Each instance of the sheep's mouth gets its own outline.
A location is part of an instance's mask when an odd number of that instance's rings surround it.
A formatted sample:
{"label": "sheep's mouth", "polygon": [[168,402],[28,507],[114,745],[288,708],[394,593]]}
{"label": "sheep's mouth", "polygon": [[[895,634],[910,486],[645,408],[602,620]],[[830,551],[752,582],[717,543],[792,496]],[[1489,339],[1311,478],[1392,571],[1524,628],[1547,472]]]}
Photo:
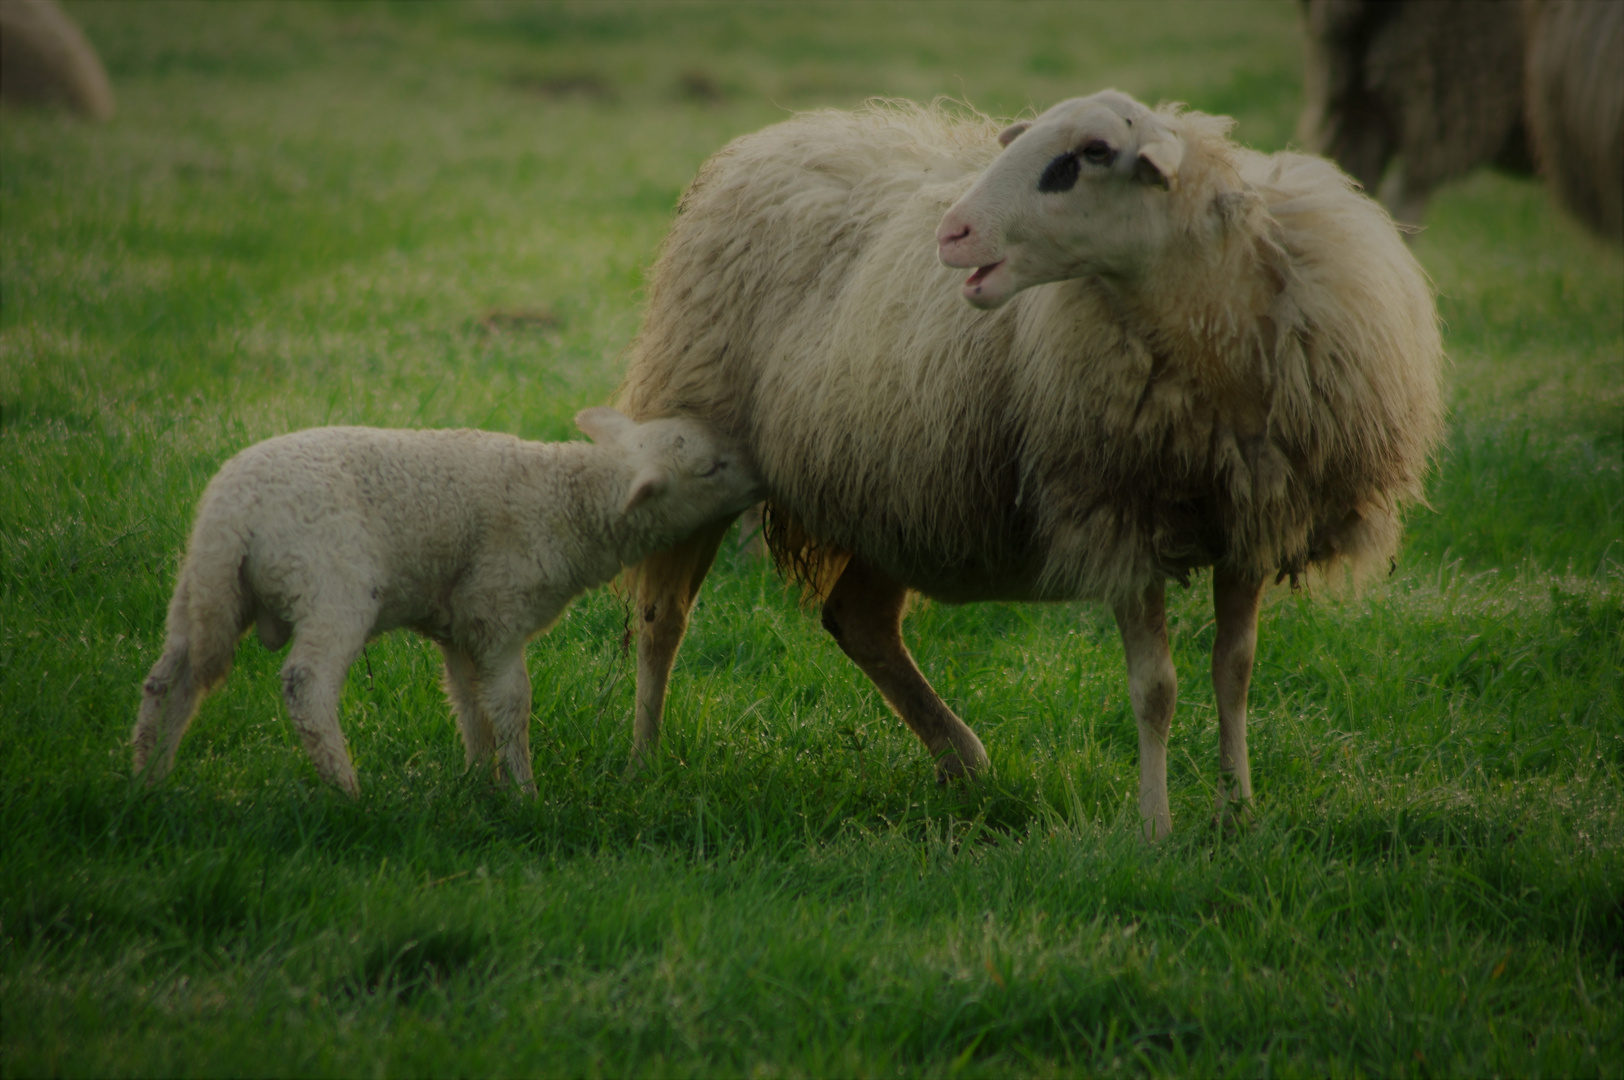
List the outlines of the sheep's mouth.
{"label": "sheep's mouth", "polygon": [[969,276],[965,283],[966,289],[979,287],[990,274],[1003,264],[1005,260],[999,261],[977,268],[975,272]]}

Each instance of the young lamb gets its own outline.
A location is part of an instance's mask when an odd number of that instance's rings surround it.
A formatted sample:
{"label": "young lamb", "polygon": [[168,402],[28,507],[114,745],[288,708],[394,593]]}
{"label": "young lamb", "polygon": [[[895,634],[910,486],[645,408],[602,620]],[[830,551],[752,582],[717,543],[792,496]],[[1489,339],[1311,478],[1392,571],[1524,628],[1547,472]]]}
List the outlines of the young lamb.
{"label": "young lamb", "polygon": [[435,640],[445,657],[444,683],[472,766],[505,760],[511,779],[527,792],[534,790],[528,744],[531,688],[523,657],[527,639],[550,626],[575,596],[711,522],[730,519],[760,498],[754,471],[738,448],[697,421],[677,418],[637,424],[610,408],[579,412],[576,424],[595,441],[545,444],[474,430],[388,430],[354,427],[315,428],[263,441],[228,460],[205,490],[168,614],[166,648],[147,678],[133,740],[135,773],[154,783],[167,774],[200,697],[227,677],[237,642],[251,624],[272,651],[293,640],[281,674],[286,709],[321,777],[354,796],[359,789],[337,716],[338,696],[348,668],[372,636],[404,626]]}
{"label": "young lamb", "polygon": [[[684,198],[650,282],[648,309],[621,398],[629,416],[698,416],[746,445],[768,490],[768,543],[824,595],[823,624],[937,759],[939,778],[984,768],[984,746],[925,681],[902,642],[901,619],[910,588],[946,601],[1100,599],[1112,605],[1125,644],[1130,695],[1140,732],[1140,813],[1150,836],[1170,830],[1165,748],[1177,692],[1164,615],[1164,584],[1212,566],[1216,631],[1211,665],[1219,716],[1220,815],[1251,799],[1244,719],[1263,585],[1341,563],[1385,572],[1441,431],[1439,332],[1428,282],[1386,213],[1322,158],[1249,152],[1225,138],[1231,122],[1106,92],[1062,103],[1001,133],[990,119],[899,103],[808,114],[734,141],[706,164]],[[635,751],[646,754],[657,740],[667,682],[694,595],[724,531],[719,523],[641,564]]]}

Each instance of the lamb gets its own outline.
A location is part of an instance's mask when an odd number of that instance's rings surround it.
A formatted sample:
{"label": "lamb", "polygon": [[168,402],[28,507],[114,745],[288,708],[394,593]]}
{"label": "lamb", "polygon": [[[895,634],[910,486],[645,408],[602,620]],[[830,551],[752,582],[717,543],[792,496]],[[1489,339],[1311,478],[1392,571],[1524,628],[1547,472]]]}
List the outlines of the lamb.
{"label": "lamb", "polygon": [[[1220,718],[1220,817],[1241,817],[1252,795],[1244,721],[1263,586],[1338,567],[1386,570],[1440,434],[1440,337],[1429,283],[1386,213],[1326,160],[1295,154],[1258,155],[1226,139],[1231,121],[1106,92],[1065,102],[1002,131],[989,118],[899,102],[804,114],[733,142],[706,163],[687,192],[651,277],[648,308],[619,401],[629,416],[696,416],[743,443],[766,487],[773,554],[823,597],[822,623],[936,759],[939,781],[988,768],[984,745],[931,688],[902,643],[901,621],[910,589],[946,601],[1097,599],[1110,604],[1123,638],[1140,747],[1140,816],[1151,839],[1170,832],[1165,746],[1177,694],[1164,614],[1165,583],[1211,566],[1216,622],[1212,669]],[[693,598],[726,526],[716,522],[637,567],[640,622],[634,753],[646,756],[657,742],[667,684]]]}
{"label": "lamb", "polygon": [[474,430],[386,430],[356,427],[315,428],[263,441],[230,459],[206,488],[169,609],[165,649],[148,676],[133,737],[135,774],[154,784],[167,774],[200,698],[228,675],[237,642],[252,624],[267,649],[293,641],[281,677],[288,714],[320,776],[354,797],[359,785],[338,723],[337,703],[345,673],[370,637],[404,626],[435,640],[445,659],[444,684],[464,742],[468,766],[505,762],[513,783],[534,793],[528,742],[531,688],[523,657],[527,639],[550,626],[575,596],[714,520],[728,520],[760,498],[754,471],[737,447],[694,420],[676,418],[637,424],[610,408],[579,412],[575,422],[595,442],[548,444]]}

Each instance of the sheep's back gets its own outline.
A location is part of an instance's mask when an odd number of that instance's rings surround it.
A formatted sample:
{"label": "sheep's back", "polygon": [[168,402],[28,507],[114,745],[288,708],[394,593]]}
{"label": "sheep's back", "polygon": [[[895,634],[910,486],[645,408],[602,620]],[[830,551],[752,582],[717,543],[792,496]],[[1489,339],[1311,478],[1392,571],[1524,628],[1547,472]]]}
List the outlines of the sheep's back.
{"label": "sheep's back", "polygon": [[248,578],[262,598],[290,600],[315,587],[335,590],[363,586],[414,595],[436,583],[456,580],[481,545],[488,545],[501,530],[518,530],[503,493],[510,479],[518,441],[511,436],[464,430],[420,431],[333,427],[296,432],[261,442],[235,456],[214,479],[200,506],[197,532],[232,530],[245,536]]}

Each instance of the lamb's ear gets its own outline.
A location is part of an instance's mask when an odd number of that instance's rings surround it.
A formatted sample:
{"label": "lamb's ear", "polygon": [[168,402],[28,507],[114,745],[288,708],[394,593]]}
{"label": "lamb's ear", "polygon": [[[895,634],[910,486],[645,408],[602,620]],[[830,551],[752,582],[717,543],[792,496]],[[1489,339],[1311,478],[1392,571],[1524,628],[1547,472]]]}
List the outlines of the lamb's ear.
{"label": "lamb's ear", "polygon": [[657,466],[648,466],[638,473],[630,486],[627,498],[622,508],[622,513],[628,513],[649,499],[658,495],[665,490],[669,482],[669,476],[665,470]]}
{"label": "lamb's ear", "polygon": [[1140,182],[1170,190],[1176,186],[1178,173],[1184,154],[1184,143],[1174,135],[1162,135],[1141,147],[1135,165],[1135,176]]}
{"label": "lamb's ear", "polygon": [[1032,121],[1021,121],[1007,127],[999,134],[998,139],[1001,146],[1006,147],[1016,138],[1031,126]]}
{"label": "lamb's ear", "polygon": [[591,439],[596,442],[612,441],[631,427],[636,426],[634,422],[616,410],[607,406],[589,408],[578,412],[575,417],[575,422],[578,428]]}

